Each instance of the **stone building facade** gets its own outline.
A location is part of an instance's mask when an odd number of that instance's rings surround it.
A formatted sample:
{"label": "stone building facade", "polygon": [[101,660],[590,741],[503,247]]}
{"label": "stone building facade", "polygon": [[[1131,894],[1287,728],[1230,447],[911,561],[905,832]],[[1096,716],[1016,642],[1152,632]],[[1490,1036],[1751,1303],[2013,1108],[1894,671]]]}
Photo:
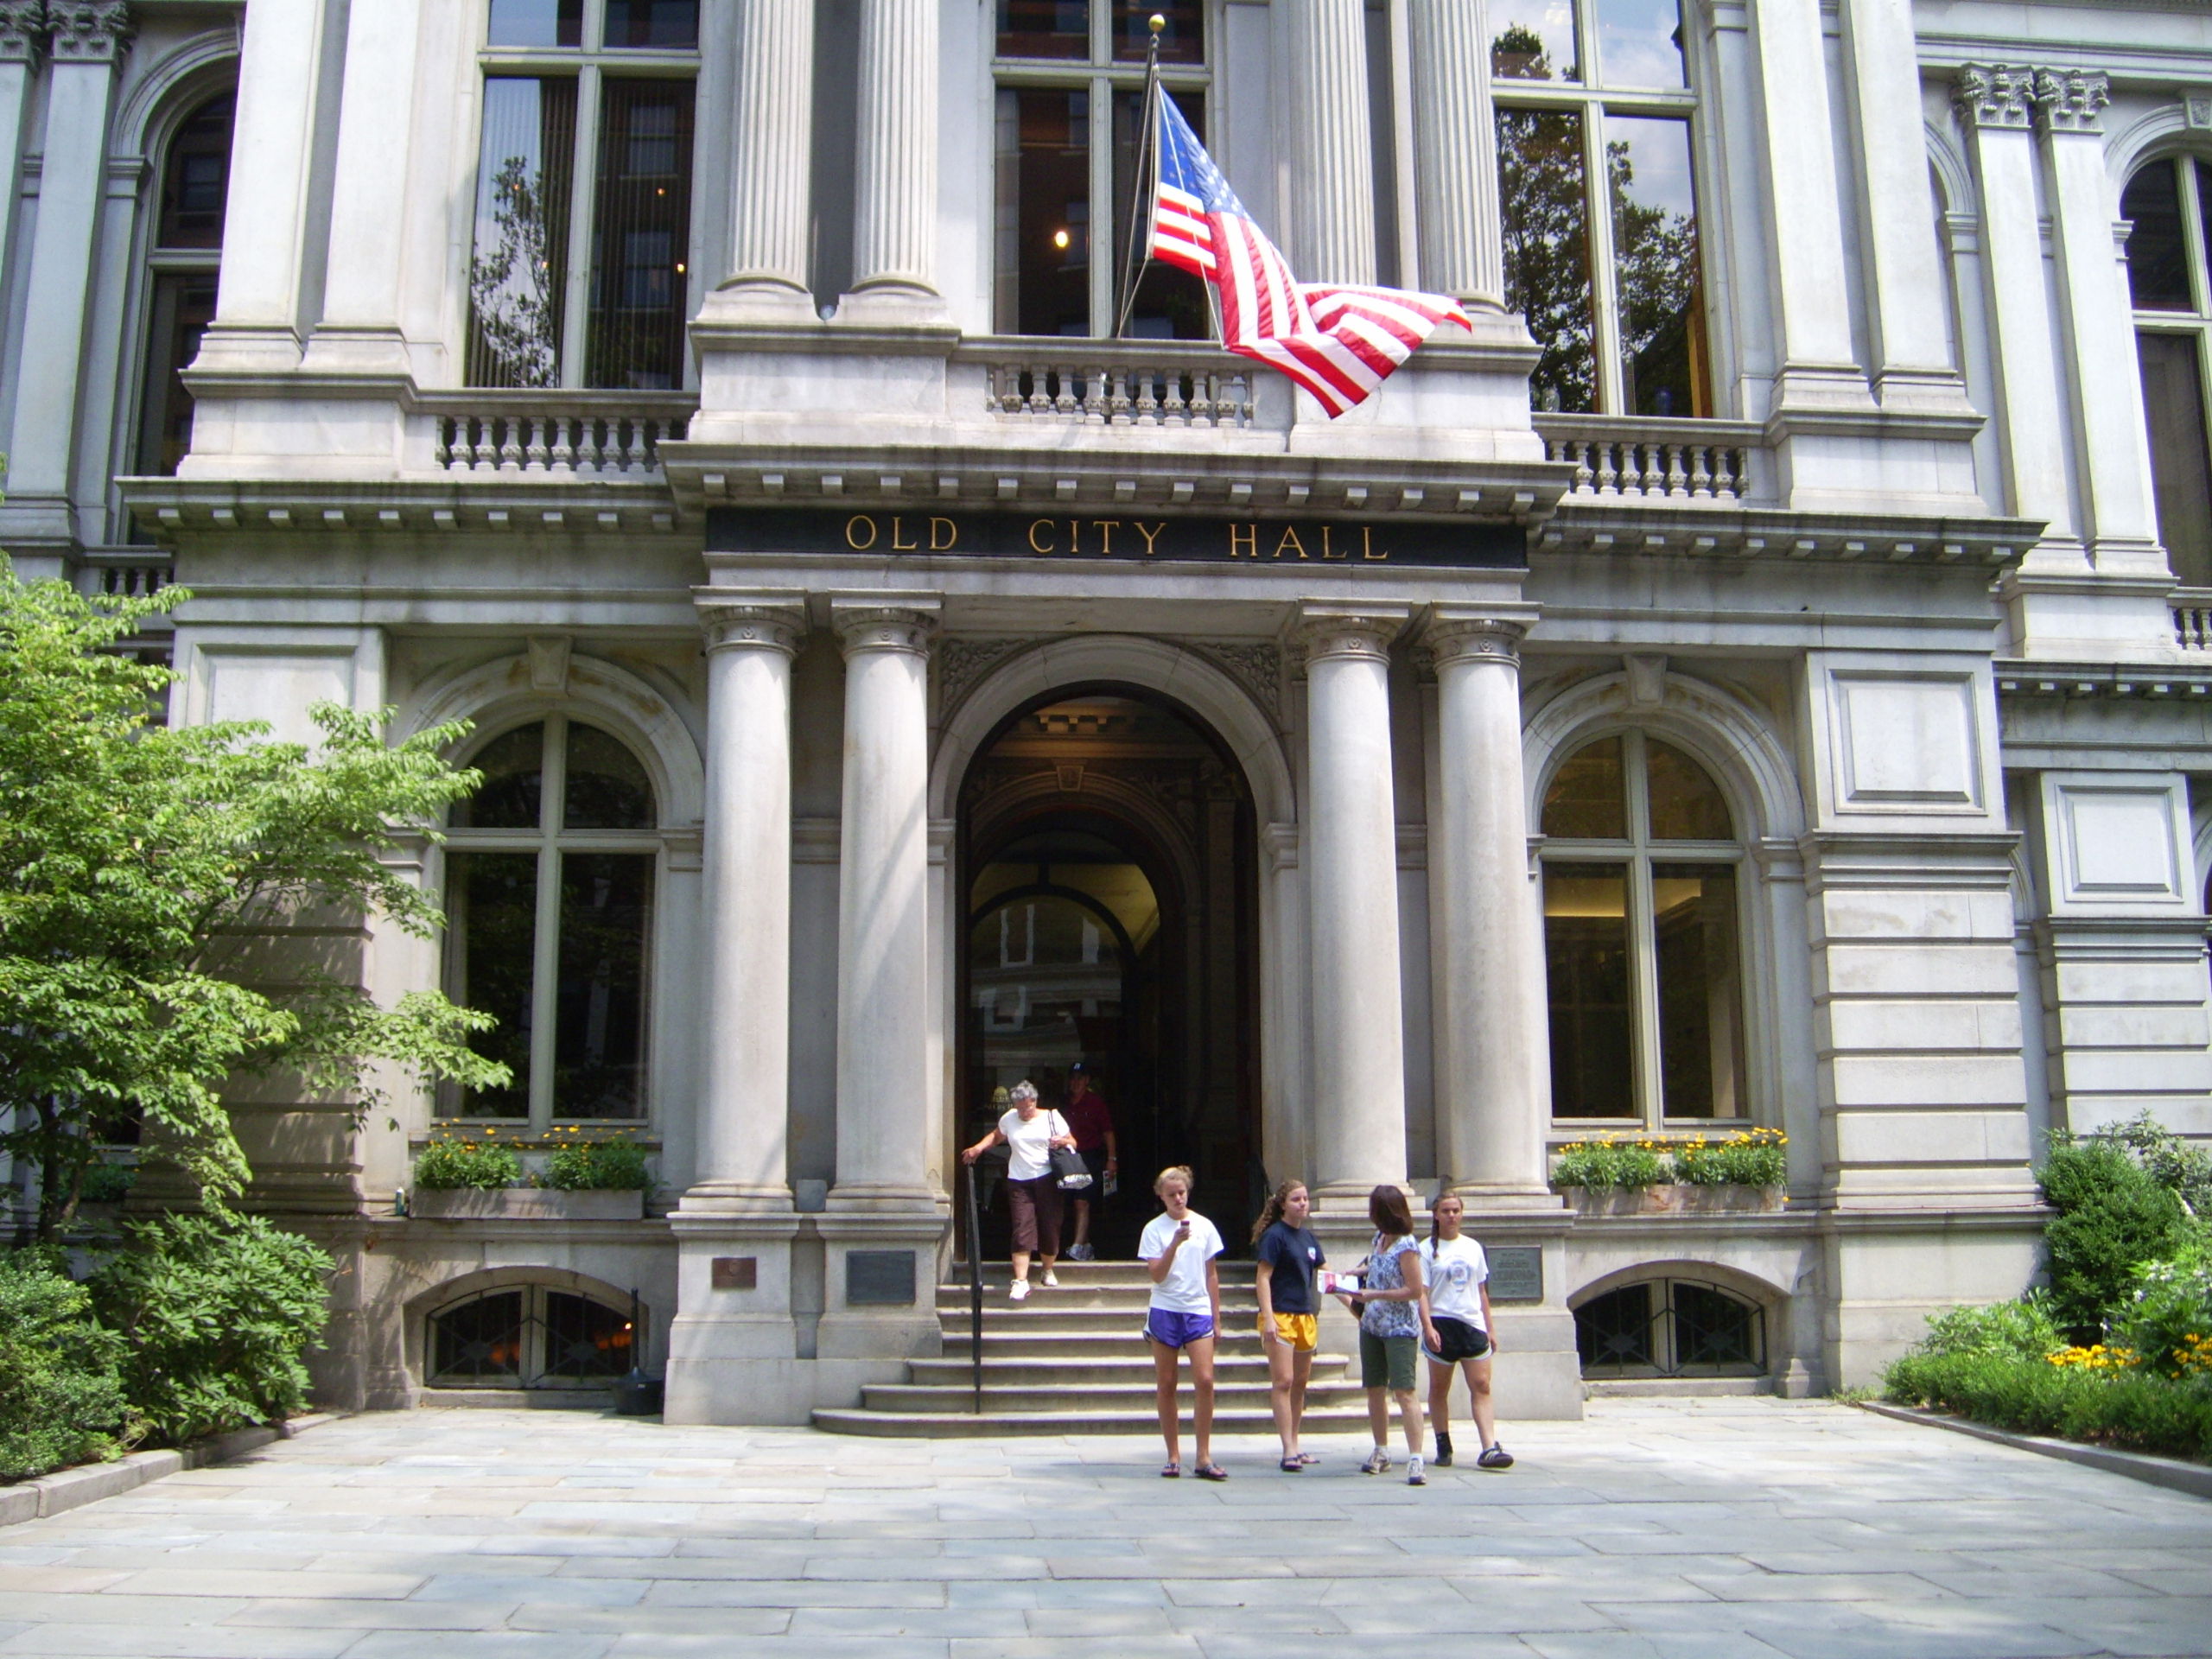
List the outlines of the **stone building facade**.
{"label": "stone building facade", "polygon": [[[1101,1076],[1134,1160],[1194,1164],[1201,1206],[1233,1223],[1271,1180],[1313,1181],[1324,1225],[1355,1251],[1370,1186],[1455,1187],[1498,1259],[1508,1414],[1576,1414],[1581,1374],[1807,1390],[1867,1381],[1938,1306],[2016,1294],[2037,1270],[2038,1141],[2141,1111],[2211,1135],[2205,909],[2212,761],[2212,13],[2166,0],[1187,0],[1164,7],[1162,79],[1303,278],[1448,290],[1471,313],[1342,421],[1210,343],[1203,293],[1152,272],[1122,308],[1147,6],[1100,0],[0,0],[0,538],[20,569],[111,592],[177,582],[173,720],[254,717],[296,737],[315,699],[390,710],[394,734],[462,718],[487,787],[417,866],[452,918],[435,946],[365,925],[298,943],[348,953],[380,997],[435,984],[496,1013],[515,1085],[352,1128],[345,1103],[240,1094],[257,1202],[337,1253],[331,1397],[401,1406],[439,1388],[586,1381],[636,1351],[686,1421],[804,1421],[939,1344],[930,1286],[957,1246],[958,1150],[1014,1077]],[[411,1160],[436,1135],[633,1138],[659,1183],[641,1213],[518,1196],[459,1217],[412,1186]],[[1784,1129],[1787,1190],[1738,1204],[1570,1203],[1547,1182],[1559,1147],[1603,1134],[1667,1141]]]}

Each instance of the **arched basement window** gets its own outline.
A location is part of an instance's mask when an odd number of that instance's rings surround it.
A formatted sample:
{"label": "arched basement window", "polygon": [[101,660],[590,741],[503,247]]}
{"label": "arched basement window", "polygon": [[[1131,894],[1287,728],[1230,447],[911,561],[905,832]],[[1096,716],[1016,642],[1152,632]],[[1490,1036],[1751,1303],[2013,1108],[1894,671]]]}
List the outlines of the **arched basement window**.
{"label": "arched basement window", "polygon": [[585,1389],[604,1387],[632,1370],[638,1335],[630,1313],[588,1296],[537,1285],[482,1291],[432,1313],[428,1322],[424,1383],[432,1388]]}
{"label": "arched basement window", "polygon": [[1657,1279],[1624,1286],[1591,1300],[1574,1311],[1581,1373],[1586,1379],[1685,1376],[1753,1376],[1767,1372],[1764,1313],[1757,1304],[1713,1284],[1682,1279]]}

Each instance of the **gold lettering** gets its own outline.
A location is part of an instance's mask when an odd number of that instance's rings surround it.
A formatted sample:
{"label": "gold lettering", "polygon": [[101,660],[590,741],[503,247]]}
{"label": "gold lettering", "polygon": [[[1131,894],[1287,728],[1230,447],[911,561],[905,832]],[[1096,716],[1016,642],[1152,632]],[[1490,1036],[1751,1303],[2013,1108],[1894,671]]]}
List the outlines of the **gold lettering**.
{"label": "gold lettering", "polygon": [[1112,529],[1121,527],[1122,521],[1093,521],[1095,526],[1102,531],[1101,553],[1103,556],[1111,556],[1110,533]]}
{"label": "gold lettering", "polygon": [[932,517],[930,520],[930,535],[929,548],[932,552],[949,550],[957,546],[957,531],[955,521],[942,517]]}
{"label": "gold lettering", "polygon": [[[1256,524],[1241,525],[1232,523],[1229,526],[1229,556],[1233,558],[1240,557],[1256,558]],[[1239,550],[1240,544],[1244,550],[1240,556]]]}
{"label": "gold lettering", "polygon": [[893,541],[892,547],[893,550],[918,550],[920,545],[919,542],[909,543],[900,539],[903,534],[902,518],[894,516],[893,522]]}
{"label": "gold lettering", "polygon": [[1164,527],[1164,522],[1148,526],[1141,521],[1137,521],[1135,527],[1145,538],[1146,544],[1145,552],[1147,556],[1152,556],[1156,550],[1154,545],[1157,535]]}
{"label": "gold lettering", "polygon": [[1294,526],[1286,526],[1272,556],[1278,559],[1282,556],[1286,549],[1295,549],[1297,557],[1301,560],[1306,559],[1308,556]]}
{"label": "gold lettering", "polygon": [[[855,515],[849,520],[845,528],[849,546],[855,550],[867,550],[872,548],[878,538],[878,528],[874,518],[865,515]],[[858,539],[855,527],[863,525],[867,528],[867,540]]]}
{"label": "gold lettering", "polygon": [[1332,550],[1331,529],[1325,524],[1321,529],[1322,551],[1321,556],[1325,560],[1339,560],[1349,559],[1348,552],[1338,552]]}
{"label": "gold lettering", "polygon": [[1378,552],[1371,547],[1371,526],[1362,525],[1363,556],[1364,560],[1377,562],[1386,561],[1391,556],[1387,548]]}
{"label": "gold lettering", "polygon": [[1079,521],[1069,520],[1071,533],[1071,554],[1080,554]]}
{"label": "gold lettering", "polygon": [[1056,543],[1043,543],[1039,541],[1038,535],[1040,529],[1055,522],[1048,519],[1033,520],[1028,531],[1028,540],[1033,551],[1041,554],[1049,554],[1056,551]]}

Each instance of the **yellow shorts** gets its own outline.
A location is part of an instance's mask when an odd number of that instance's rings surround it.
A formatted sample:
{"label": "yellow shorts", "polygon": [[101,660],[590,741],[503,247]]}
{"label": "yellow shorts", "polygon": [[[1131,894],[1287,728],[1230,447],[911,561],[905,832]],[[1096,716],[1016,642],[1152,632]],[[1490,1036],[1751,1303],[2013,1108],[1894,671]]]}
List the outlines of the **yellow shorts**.
{"label": "yellow shorts", "polygon": [[1296,1351],[1313,1351],[1318,1343],[1318,1316],[1308,1313],[1275,1313],[1273,1317],[1276,1336]]}

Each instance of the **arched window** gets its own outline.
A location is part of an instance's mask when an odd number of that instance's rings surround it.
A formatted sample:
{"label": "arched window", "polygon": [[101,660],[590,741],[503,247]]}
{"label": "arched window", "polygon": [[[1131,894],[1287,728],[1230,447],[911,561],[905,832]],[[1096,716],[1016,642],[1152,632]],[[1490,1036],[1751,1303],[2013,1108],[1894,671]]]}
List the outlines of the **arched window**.
{"label": "arched window", "polygon": [[2208,452],[2208,390],[2212,374],[2212,162],[2183,156],[2155,161],[2136,172],[2122,195],[2121,213],[2133,225],[2127,244],[2127,269],[2135,321],[2159,532],[2178,581],[2190,587],[2212,587],[2212,452]]}
{"label": "arched window", "polygon": [[441,1104],[446,1116],[524,1121],[539,1131],[555,1122],[638,1118],[646,1112],[648,995],[658,821],[652,783],[641,762],[624,744],[601,728],[558,715],[494,736],[469,761],[486,774],[482,788],[453,811],[446,886],[451,994],[468,1006],[496,1015],[499,1026],[474,1039],[479,1052],[508,1064],[515,1079],[506,1089],[451,1093]]}
{"label": "arched window", "polygon": [[180,377],[198,353],[201,335],[214,316],[233,122],[234,94],[227,91],[209,99],[186,118],[171,138],[161,170],[161,192],[150,253],[147,343],[135,467],[142,475],[173,475],[190,446],[193,399]]}
{"label": "arched window", "polygon": [[1625,1286],[1590,1300],[1575,1310],[1578,1351],[1585,1379],[1682,1376],[1758,1376],[1767,1371],[1764,1313],[1758,1305],[1713,1284],[1679,1279],[1658,1279]]}
{"label": "arched window", "polygon": [[1571,754],[1551,779],[1541,811],[1543,894],[1554,1118],[1661,1128],[1671,1122],[1744,1119],[1750,1115],[1745,1094],[1738,871],[1742,857],[1726,801],[1710,775],[1677,747],[1632,730],[1597,739]]}
{"label": "arched window", "polygon": [[1491,0],[1486,19],[1491,35],[1508,308],[1522,313],[1542,353],[1531,376],[1531,395],[1539,410],[1689,417],[1713,414],[1692,123],[1697,107],[1678,0]]}
{"label": "arched window", "polygon": [[424,1382],[431,1388],[582,1389],[603,1387],[632,1370],[639,1337],[631,1314],[585,1295],[535,1285],[480,1292],[438,1311],[428,1321]]}

